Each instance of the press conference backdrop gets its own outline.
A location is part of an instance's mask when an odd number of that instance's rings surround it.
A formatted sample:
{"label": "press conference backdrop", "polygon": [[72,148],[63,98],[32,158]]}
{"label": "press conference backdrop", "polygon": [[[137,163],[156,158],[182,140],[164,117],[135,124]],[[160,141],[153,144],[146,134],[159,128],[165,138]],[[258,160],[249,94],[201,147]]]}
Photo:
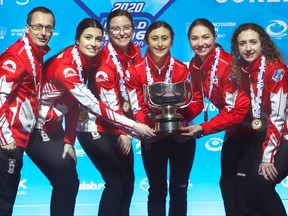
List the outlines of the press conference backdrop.
{"label": "press conference backdrop", "polygon": [[[267,32],[282,51],[287,58],[288,54],[288,19],[287,15],[288,5],[288,0],[136,0],[132,1],[106,0],[64,0],[60,1],[42,0],[0,0],[0,52],[4,51],[6,47],[15,42],[18,38],[23,36],[27,13],[34,7],[42,5],[48,7],[56,14],[56,27],[50,42],[51,52],[44,58],[47,58],[56,53],[64,47],[74,43],[75,31],[77,25],[83,18],[88,17],[97,18],[104,26],[108,13],[112,10],[119,8],[128,10],[134,17],[136,29],[133,41],[140,46],[144,55],[146,47],[143,40],[146,28],[155,20],[164,20],[171,24],[175,32],[175,39],[172,49],[172,53],[175,57],[188,64],[194,53],[190,49],[187,37],[187,31],[190,24],[194,19],[202,17],[209,19],[215,26],[218,35],[217,42],[221,44],[226,51],[230,52],[230,39],[233,32],[238,25],[245,22],[254,22],[260,24]],[[189,182],[188,193],[188,215],[224,215],[223,205],[218,183],[220,174],[220,156],[224,132],[197,139],[197,147],[195,159]],[[51,190],[49,182],[30,160],[27,155],[24,155],[24,165],[13,215],[48,215]],[[104,183],[99,173],[92,164],[77,141],[75,147],[78,159],[77,168],[79,173],[80,185],[76,208],[75,215],[97,215],[98,204],[104,187]],[[139,141],[133,139],[133,147],[135,155],[135,190],[131,207],[131,215],[146,215],[146,207],[148,182],[143,168]],[[288,182],[285,178],[277,187],[278,192],[285,203],[288,196]],[[207,104],[210,118],[219,111],[210,103]],[[195,119],[194,123],[199,123],[203,121],[203,113]],[[104,40],[104,45],[107,41],[107,36]]]}

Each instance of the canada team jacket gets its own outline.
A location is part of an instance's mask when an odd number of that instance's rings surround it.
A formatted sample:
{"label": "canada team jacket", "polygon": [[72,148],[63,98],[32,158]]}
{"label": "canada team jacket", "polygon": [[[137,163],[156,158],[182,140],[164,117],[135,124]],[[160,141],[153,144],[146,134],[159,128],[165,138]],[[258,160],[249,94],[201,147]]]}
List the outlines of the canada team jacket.
{"label": "canada team jacket", "polygon": [[[132,110],[135,117],[138,122],[144,123],[148,125],[153,128],[154,126],[154,119],[149,118],[149,107],[145,104],[143,92],[143,86],[144,84],[148,85],[145,58],[146,56],[148,60],[148,64],[151,71],[151,76],[153,77],[154,83],[159,82],[164,82],[165,80],[166,72],[170,63],[170,53],[165,62],[163,67],[159,70],[151,58],[149,51],[147,51],[145,57],[138,62],[127,69],[126,74],[126,82],[129,94]],[[203,107],[202,99],[199,90],[193,88],[193,101],[187,107],[182,109],[177,110],[182,114],[186,121],[191,121],[202,111]],[[174,62],[171,75],[171,79],[172,83],[175,83],[189,79],[190,79],[190,74],[188,69],[186,65],[178,60],[174,58]]]}
{"label": "canada team jacket", "polygon": [[[287,66],[280,62],[271,61],[266,64],[264,76],[264,83],[261,104],[261,118],[263,123],[263,127],[267,128],[266,137],[262,147],[263,149],[262,162],[274,162],[274,157],[278,150],[280,144],[283,139],[287,139],[287,120],[285,115],[286,111],[287,101],[287,87],[288,83],[287,76]],[[242,81],[244,88],[250,96],[250,87],[249,74],[252,81],[252,85],[255,93],[257,94],[257,89],[258,71],[261,61],[261,54],[257,60],[248,66],[242,68],[243,74],[242,72],[243,81]]]}
{"label": "canada team jacket", "polygon": [[120,127],[125,127],[130,132],[135,123],[135,121],[125,118],[125,116],[118,114],[95,98],[95,97],[85,85],[89,71],[95,69],[95,65],[84,57],[77,47],[80,57],[82,65],[82,73],[80,73],[79,65],[77,66],[72,54],[73,47],[70,47],[60,54],[49,63],[45,71],[45,85],[44,85],[40,112],[37,122],[37,128],[42,128],[50,133],[54,133],[62,127],[62,120],[65,115],[65,136],[64,141],[73,145],[76,137],[76,128],[78,117],[78,103],[83,107],[95,115],[111,123]]}
{"label": "canada team jacket", "polygon": [[[227,135],[237,137],[241,136],[240,131],[245,131],[245,128],[239,125],[244,119],[249,110],[250,100],[248,96],[244,90],[238,87],[237,83],[231,78],[230,56],[231,55],[220,49],[220,55],[217,68],[213,81],[212,91],[209,100],[214,106],[218,108],[219,113],[206,122],[200,124],[203,129],[205,135],[206,135],[226,130]],[[212,51],[203,63],[200,60],[198,56],[193,57],[190,63],[189,68],[192,74],[192,78],[194,78],[195,85],[199,85],[198,88],[203,89],[204,97],[209,98],[210,82],[212,66],[216,52],[215,46]]]}
{"label": "canada team jacket", "polygon": [[35,81],[40,84],[42,69],[43,57],[50,49],[48,46],[43,49],[41,49],[34,44],[28,34],[26,34],[31,48],[31,53],[32,53],[35,66],[36,78],[34,82],[34,77],[29,59],[24,47],[24,45],[21,38],[2,53],[0,57],[0,145],[6,145],[15,141],[17,146],[26,147],[30,135],[35,125],[36,119],[38,115],[38,101],[36,97],[36,90]]}
{"label": "canada team jacket", "polygon": [[[123,114],[129,118],[133,118],[132,114],[128,112],[123,112],[122,108],[123,106],[124,99],[121,94],[120,87],[120,75],[110,55],[107,43],[100,52],[97,57],[100,62],[100,66],[93,72],[89,79],[88,84],[89,88],[97,95],[98,99],[115,111],[115,112]],[[90,118],[88,122],[84,124],[78,121],[77,131],[93,132],[91,131],[105,132],[117,134],[122,133],[126,133],[112,125],[102,121],[92,116],[93,114],[89,113]],[[129,55],[125,53],[111,43],[117,54],[122,70],[123,74],[125,77],[125,72],[128,66],[134,63],[141,58],[141,52],[138,46],[131,42],[128,48]],[[125,83],[125,80],[123,76],[123,80]]]}

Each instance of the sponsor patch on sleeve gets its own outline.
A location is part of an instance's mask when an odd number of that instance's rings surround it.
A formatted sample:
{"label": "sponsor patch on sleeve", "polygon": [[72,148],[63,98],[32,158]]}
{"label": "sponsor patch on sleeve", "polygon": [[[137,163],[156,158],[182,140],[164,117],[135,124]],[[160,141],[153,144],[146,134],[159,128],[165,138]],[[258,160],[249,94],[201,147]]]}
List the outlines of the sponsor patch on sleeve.
{"label": "sponsor patch on sleeve", "polygon": [[274,75],[273,73],[272,79],[276,82],[277,82],[281,81],[285,73],[285,72],[282,68],[280,69],[275,70]]}

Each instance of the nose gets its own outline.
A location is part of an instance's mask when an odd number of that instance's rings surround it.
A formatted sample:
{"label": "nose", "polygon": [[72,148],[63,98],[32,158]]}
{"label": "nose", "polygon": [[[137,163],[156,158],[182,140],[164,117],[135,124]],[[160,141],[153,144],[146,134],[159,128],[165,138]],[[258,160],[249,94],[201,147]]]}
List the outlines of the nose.
{"label": "nose", "polygon": [[163,44],[163,42],[160,38],[158,41],[158,46],[162,46]]}
{"label": "nose", "polygon": [[198,45],[203,45],[203,40],[201,39],[198,40]]}

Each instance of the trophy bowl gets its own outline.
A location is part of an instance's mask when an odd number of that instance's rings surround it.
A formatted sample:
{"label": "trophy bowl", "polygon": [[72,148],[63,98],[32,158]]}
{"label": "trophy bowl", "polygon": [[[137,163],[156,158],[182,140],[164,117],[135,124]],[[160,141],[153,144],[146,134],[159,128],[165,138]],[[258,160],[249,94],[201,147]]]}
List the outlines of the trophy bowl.
{"label": "trophy bowl", "polygon": [[155,128],[156,134],[166,135],[181,134],[181,129],[184,125],[185,120],[183,116],[179,113],[177,113],[177,109],[186,106],[191,102],[192,98],[192,84],[186,80],[175,83],[171,83],[159,82],[153,84],[149,86],[144,84],[143,88],[144,100],[147,106],[152,109],[152,116],[154,116]]}

